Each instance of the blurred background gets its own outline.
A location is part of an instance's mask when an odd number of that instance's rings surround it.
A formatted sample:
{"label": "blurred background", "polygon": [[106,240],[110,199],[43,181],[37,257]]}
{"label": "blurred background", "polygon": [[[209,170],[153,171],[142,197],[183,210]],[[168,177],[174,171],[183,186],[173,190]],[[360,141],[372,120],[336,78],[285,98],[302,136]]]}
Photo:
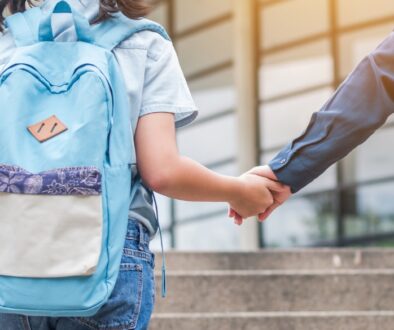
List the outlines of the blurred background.
{"label": "blurred background", "polygon": [[[312,113],[319,110],[336,88],[364,56],[376,47],[394,28],[394,4],[391,0],[163,0],[156,3],[151,18],[163,24],[171,35],[195,100],[200,109],[200,115],[195,123],[178,131],[179,146],[182,153],[223,174],[238,175],[251,166],[268,162],[282,147],[304,130]],[[159,206],[166,247],[181,250],[205,250],[214,251],[251,249],[268,247],[280,248],[314,246],[394,246],[394,156],[391,148],[394,141],[394,128],[392,119],[369,140],[344,160],[331,168],[321,177],[294,197],[261,226],[252,220],[245,228],[236,227],[227,217],[227,205],[173,201],[160,196]]]}

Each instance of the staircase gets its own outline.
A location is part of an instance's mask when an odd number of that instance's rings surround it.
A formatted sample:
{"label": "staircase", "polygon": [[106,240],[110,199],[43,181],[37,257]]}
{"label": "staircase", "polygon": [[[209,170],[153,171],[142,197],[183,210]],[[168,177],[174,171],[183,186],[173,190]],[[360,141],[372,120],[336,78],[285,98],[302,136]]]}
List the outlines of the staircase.
{"label": "staircase", "polygon": [[[157,302],[150,330],[310,330],[394,330],[394,249],[310,249],[312,250],[266,251],[251,253],[169,253],[167,257],[168,279],[168,296],[165,300],[160,297],[160,274],[157,274]],[[157,258],[157,266],[162,261]]]}

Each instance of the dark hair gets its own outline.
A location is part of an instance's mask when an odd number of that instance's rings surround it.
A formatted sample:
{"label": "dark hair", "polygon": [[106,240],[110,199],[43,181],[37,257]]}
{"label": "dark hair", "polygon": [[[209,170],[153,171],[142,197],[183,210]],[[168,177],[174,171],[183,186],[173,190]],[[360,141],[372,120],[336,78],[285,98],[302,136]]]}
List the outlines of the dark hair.
{"label": "dark hair", "polygon": [[[135,19],[140,18],[147,15],[150,10],[150,6],[143,0],[100,0],[100,6],[99,13],[92,23],[98,23],[107,19],[113,14],[120,11],[125,15],[130,18]],[[34,0],[0,0],[0,11],[3,15],[0,15],[0,31],[4,30],[3,29],[4,18],[5,20],[4,13],[5,9],[7,8],[11,14],[25,11],[26,5],[30,6],[34,6]]]}

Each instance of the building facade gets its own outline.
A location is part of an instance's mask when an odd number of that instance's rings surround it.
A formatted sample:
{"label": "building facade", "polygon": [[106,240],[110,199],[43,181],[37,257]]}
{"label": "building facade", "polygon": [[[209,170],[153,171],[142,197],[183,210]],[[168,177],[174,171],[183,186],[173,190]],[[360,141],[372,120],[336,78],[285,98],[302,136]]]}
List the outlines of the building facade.
{"label": "building facade", "polygon": [[[178,142],[181,153],[198,161],[210,168],[223,174],[238,175],[250,165],[267,163],[288,141],[302,133],[309,121],[311,114],[319,109],[362,58],[372,50],[394,29],[394,2],[388,0],[162,0],[155,7],[152,18],[165,26],[171,35],[195,100],[200,109],[200,116],[194,124],[178,130]],[[394,157],[391,148],[394,142],[393,120],[389,120],[376,134],[342,161],[328,169],[326,173],[295,196],[266,222],[258,226],[253,219],[246,228],[238,228],[227,217],[227,204],[193,203],[170,200],[160,196],[160,214],[166,246],[182,250],[234,250],[267,247],[382,245],[394,245]]]}

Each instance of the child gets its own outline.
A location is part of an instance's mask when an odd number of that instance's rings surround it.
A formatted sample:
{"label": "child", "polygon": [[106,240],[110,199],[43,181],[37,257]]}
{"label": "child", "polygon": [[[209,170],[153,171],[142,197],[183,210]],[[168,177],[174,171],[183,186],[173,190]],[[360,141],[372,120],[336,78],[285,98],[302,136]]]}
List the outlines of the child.
{"label": "child", "polygon": [[[273,202],[271,191],[282,188],[279,184],[252,174],[246,174],[239,177],[231,177],[217,174],[188,158],[180,156],[177,151],[175,128],[188,124],[196,118],[197,110],[192,99],[172,44],[157,33],[144,31],[134,35],[119,45],[113,52],[123,72],[132,111],[139,110],[139,119],[135,134],[138,172],[143,182],[135,198],[142,202],[133,204],[130,210],[128,229],[122,261],[122,265],[132,265],[142,270],[142,274],[131,271],[131,267],[121,268],[117,283],[109,300],[94,317],[74,317],[52,318],[46,317],[0,314],[0,329],[11,330],[22,328],[36,330],[56,329],[60,330],[117,329],[147,329],[154,304],[154,286],[153,273],[154,257],[149,249],[149,240],[156,232],[150,189],[172,198],[194,201],[226,202],[243,218],[264,212]],[[119,9],[128,17],[133,18],[144,16],[147,12],[147,6],[140,0],[68,0],[70,4],[93,23],[104,21]],[[15,49],[12,35],[5,30],[0,40],[0,70],[12,56]],[[2,0],[0,4],[0,10],[7,8],[13,13],[24,10],[27,0]],[[63,40],[69,32],[60,26],[56,32],[56,39]],[[47,0],[43,5],[44,10],[50,4],[57,0]]]}

